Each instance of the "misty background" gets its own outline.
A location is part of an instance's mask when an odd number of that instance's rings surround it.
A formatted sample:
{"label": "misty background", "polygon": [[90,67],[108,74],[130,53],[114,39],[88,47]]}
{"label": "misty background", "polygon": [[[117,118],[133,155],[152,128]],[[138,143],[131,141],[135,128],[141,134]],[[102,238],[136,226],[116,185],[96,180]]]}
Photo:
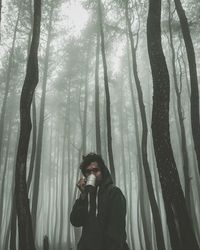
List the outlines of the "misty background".
{"label": "misty background", "polygon": [[[79,165],[83,155],[91,152],[97,152],[101,154],[107,166],[110,167],[108,151],[107,112],[108,105],[104,84],[105,71],[101,50],[97,1],[91,0],[42,0],[42,8],[40,38],[38,55],[39,71],[39,81],[34,94],[31,109],[32,126],[26,170],[29,204],[32,216],[33,232],[37,249],[43,249],[43,241],[45,234],[49,241],[49,249],[56,250],[75,249],[81,231],[70,225],[69,215],[75,200],[79,193],[75,185],[80,177]],[[141,143],[144,121],[141,117],[141,107],[133,67],[136,69],[143,96],[142,102],[145,108],[147,131],[147,156],[154,195],[160,214],[166,250],[172,249],[166,219],[166,215],[154,150],[151,126],[153,98],[153,85],[147,45],[147,28],[148,0],[130,0],[126,9],[126,1],[102,0],[102,19],[110,101],[111,133],[116,185],[120,187],[127,199],[127,237],[130,250],[157,250],[155,225],[150,204],[142,158]],[[13,199],[15,184],[15,166],[20,127],[20,96],[25,77],[27,61],[32,36],[33,0],[8,0],[2,2],[1,16],[0,73],[0,218],[0,250],[11,249],[11,241],[18,246],[18,233],[16,216],[13,223]],[[163,1],[161,22],[162,34],[162,45],[170,77],[170,108],[169,113],[170,135],[173,152],[181,184],[197,241],[200,245],[200,183],[198,165],[193,142],[191,123],[190,97],[191,91],[188,61],[180,24],[173,1]],[[182,2],[188,21],[196,58],[196,65],[199,81],[200,55],[199,37],[200,31],[200,2],[196,0],[183,0]],[[136,62],[133,61],[129,28],[131,26]],[[185,155],[183,151],[183,128],[185,132]],[[99,132],[100,144],[97,143],[97,128]],[[15,232],[13,241],[11,230]],[[177,73],[174,79],[174,67]],[[186,162],[187,171],[183,168]]]}

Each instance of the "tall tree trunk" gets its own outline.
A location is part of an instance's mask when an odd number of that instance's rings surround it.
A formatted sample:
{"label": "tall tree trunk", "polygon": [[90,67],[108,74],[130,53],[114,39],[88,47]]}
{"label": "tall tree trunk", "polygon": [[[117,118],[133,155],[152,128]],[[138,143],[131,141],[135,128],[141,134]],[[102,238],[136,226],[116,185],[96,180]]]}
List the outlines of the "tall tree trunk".
{"label": "tall tree trunk", "polygon": [[133,73],[135,81],[138,97],[139,106],[140,110],[142,125],[142,136],[141,151],[144,170],[149,198],[150,203],[152,211],[153,218],[155,226],[155,228],[157,243],[158,250],[164,250],[165,248],[164,238],[163,233],[162,224],[160,214],[156,200],[153,187],[152,179],[150,171],[150,168],[148,160],[147,149],[147,144],[148,130],[146,114],[143,98],[143,95],[140,82],[138,75],[137,69],[136,54],[136,49],[134,45],[133,35],[131,27],[131,23],[129,18],[128,9],[128,0],[126,0],[125,4],[125,8],[126,20],[128,28],[128,33],[130,41],[132,59],[132,63]]}
{"label": "tall tree trunk", "polygon": [[179,17],[180,22],[183,36],[185,44],[187,54],[189,65],[190,78],[191,92],[191,98],[190,96],[191,104],[191,116],[192,132],[195,150],[198,164],[199,173],[200,175],[200,130],[199,99],[198,77],[197,75],[196,62],[194,49],[191,37],[188,23],[187,18],[186,16],[180,0],[174,0],[176,8],[177,13]]}
{"label": "tall tree trunk", "polygon": [[40,181],[40,175],[41,163],[42,147],[43,137],[44,117],[45,108],[46,94],[46,89],[48,72],[49,60],[50,49],[51,37],[52,26],[53,6],[53,0],[51,2],[50,16],[49,19],[48,32],[46,48],[45,60],[44,71],[43,79],[42,92],[40,108],[40,113],[38,129],[38,134],[36,152],[35,166],[34,179],[33,193],[32,204],[32,210],[31,210],[33,225],[33,229],[34,235],[35,237],[36,229],[37,210],[38,204],[39,189]]}
{"label": "tall tree trunk", "polygon": [[137,165],[138,178],[138,215],[140,210],[142,215],[141,218],[143,229],[145,242],[145,246],[148,246],[150,250],[152,249],[151,238],[151,237],[148,232],[148,221],[150,218],[150,210],[148,214],[146,209],[146,212],[145,210],[145,206],[146,200],[143,199],[145,199],[143,183],[144,181],[143,176],[144,178],[142,167],[143,169],[142,162],[142,155],[141,151],[139,133],[138,118],[136,104],[135,100],[133,87],[131,73],[131,62],[129,54],[129,50],[128,33],[127,36],[127,45],[128,65],[129,85],[130,89],[132,105],[133,109],[133,113],[135,129],[135,137],[137,148],[137,154],[138,166]]}
{"label": "tall tree trunk", "polygon": [[104,75],[105,94],[106,96],[106,108],[107,126],[107,134],[108,152],[110,167],[110,169],[113,180],[114,184],[116,180],[115,174],[115,171],[113,155],[112,142],[112,130],[111,121],[110,102],[110,96],[108,82],[107,63],[106,59],[105,50],[104,35],[103,26],[103,22],[101,4],[101,0],[98,0],[98,17],[100,28],[101,46],[102,59],[103,63]]}
{"label": "tall tree trunk", "polygon": [[5,91],[3,99],[3,102],[1,110],[0,123],[0,168],[1,168],[3,148],[3,142],[4,128],[4,124],[6,109],[7,101],[10,87],[11,73],[13,62],[13,58],[15,46],[17,31],[19,29],[17,29],[19,21],[20,15],[21,9],[20,11],[21,5],[21,3],[18,12],[18,14],[14,30],[13,39],[11,48],[9,56],[8,66],[6,79],[5,86]]}
{"label": "tall tree trunk", "polygon": [[37,85],[38,81],[38,50],[40,34],[41,10],[41,0],[34,0],[34,14],[33,33],[31,45],[27,65],[26,75],[24,83],[22,90],[20,102],[20,134],[18,148],[16,164],[15,182],[15,186],[16,206],[18,219],[19,237],[19,250],[35,250],[34,239],[33,235],[31,218],[29,204],[27,189],[26,180],[26,164],[27,158],[28,148],[30,137],[31,127],[30,108],[34,91]]}
{"label": "tall tree trunk", "polygon": [[171,25],[171,5],[170,0],[168,0],[169,10],[169,28],[170,44],[172,52],[172,61],[173,77],[175,89],[177,100],[177,105],[179,121],[180,125],[181,135],[181,145],[182,155],[183,167],[185,182],[185,197],[188,209],[190,212],[190,185],[189,166],[189,159],[187,149],[186,138],[186,134],[184,124],[184,115],[183,115],[181,99],[182,79],[180,79],[180,87],[179,89],[178,82],[176,68],[175,60],[176,60],[175,50],[173,41],[173,37]]}
{"label": "tall tree trunk", "polygon": [[161,0],[149,0],[149,8],[147,24],[147,32],[148,50],[153,79],[153,88],[154,92],[153,97],[152,126],[153,140],[159,175],[161,184],[169,231],[172,249],[175,250],[189,250],[187,249],[199,250],[190,219],[186,207],[185,201],[176,166],[171,145],[169,127],[169,93],[170,91],[169,76],[167,67],[161,44],[161,30],[160,26],[161,12]]}
{"label": "tall tree trunk", "polygon": [[96,137],[96,150],[97,154],[101,154],[101,140],[100,123],[100,116],[99,99],[99,59],[100,45],[100,41],[99,30],[97,33],[96,54],[96,58],[95,73],[95,119]]}

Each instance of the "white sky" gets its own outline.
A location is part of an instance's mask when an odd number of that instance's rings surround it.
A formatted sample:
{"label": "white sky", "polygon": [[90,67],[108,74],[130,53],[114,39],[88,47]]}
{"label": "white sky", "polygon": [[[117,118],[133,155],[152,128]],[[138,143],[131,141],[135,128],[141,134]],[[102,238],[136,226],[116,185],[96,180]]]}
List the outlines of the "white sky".
{"label": "white sky", "polygon": [[67,24],[72,30],[75,36],[81,35],[80,34],[81,30],[83,29],[87,22],[89,17],[88,13],[81,5],[80,1],[73,0],[73,1],[63,3],[61,7],[61,11],[60,14],[65,23],[65,26],[67,22]]}

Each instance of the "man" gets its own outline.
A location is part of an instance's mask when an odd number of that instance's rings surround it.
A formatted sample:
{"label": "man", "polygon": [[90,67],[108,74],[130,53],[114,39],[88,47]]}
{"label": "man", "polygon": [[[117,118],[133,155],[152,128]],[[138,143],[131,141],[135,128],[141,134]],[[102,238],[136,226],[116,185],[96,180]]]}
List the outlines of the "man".
{"label": "man", "polygon": [[[81,192],[80,196],[76,201],[73,207],[70,217],[71,224],[77,227],[82,227],[82,233],[81,238],[78,244],[78,250],[129,250],[128,246],[126,242],[125,220],[126,214],[126,201],[120,189],[114,185],[110,174],[107,167],[105,165],[103,159],[98,154],[91,153],[84,157],[80,166],[83,176],[77,184],[77,185]],[[93,189],[91,182],[90,189],[87,183],[92,181],[95,177],[95,184]]]}

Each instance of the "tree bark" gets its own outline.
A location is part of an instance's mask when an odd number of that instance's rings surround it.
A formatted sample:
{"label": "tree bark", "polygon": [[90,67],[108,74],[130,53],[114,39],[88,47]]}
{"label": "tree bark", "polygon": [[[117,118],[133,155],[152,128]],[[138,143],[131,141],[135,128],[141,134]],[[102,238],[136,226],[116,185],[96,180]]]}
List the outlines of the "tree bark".
{"label": "tree bark", "polygon": [[110,95],[108,83],[107,63],[106,59],[105,50],[104,35],[103,26],[103,22],[101,4],[101,0],[98,0],[98,16],[100,28],[101,46],[102,59],[103,63],[104,75],[104,81],[106,100],[106,108],[107,126],[107,134],[108,152],[110,167],[110,169],[113,180],[114,184],[116,180],[115,174],[115,171],[113,155],[112,142],[112,130],[111,121],[110,102]]}
{"label": "tree bark", "polygon": [[171,145],[169,127],[169,98],[170,86],[168,70],[162,48],[161,41],[161,30],[160,26],[161,12],[161,0],[149,0],[149,9],[147,23],[147,34],[148,50],[152,74],[153,80],[153,100],[152,123],[153,140],[158,171],[161,184],[167,220],[171,243],[172,250],[189,250],[187,249],[199,250],[190,219],[186,207],[186,205],[175,162]]}
{"label": "tree bark", "polygon": [[156,200],[154,192],[152,180],[149,163],[148,158],[147,148],[148,130],[146,114],[143,98],[143,95],[140,82],[138,75],[137,68],[136,53],[136,49],[134,45],[133,35],[132,32],[131,25],[128,13],[128,0],[126,0],[125,5],[126,22],[127,22],[128,33],[130,41],[132,60],[132,65],[133,73],[135,80],[136,87],[138,96],[139,107],[141,116],[142,126],[142,135],[141,150],[144,172],[146,180],[148,194],[152,212],[155,228],[157,243],[158,250],[164,250],[165,248],[164,238],[163,233],[162,224],[160,214]]}
{"label": "tree bark", "polygon": [[186,16],[180,0],[174,0],[176,8],[177,13],[179,17],[180,22],[185,45],[188,59],[190,76],[191,94],[190,98],[191,104],[191,116],[192,132],[194,144],[197,160],[199,172],[200,175],[200,125],[199,104],[199,96],[198,79],[196,65],[196,61],[194,49],[191,37],[188,23],[187,18]]}
{"label": "tree bark", "polygon": [[15,184],[15,188],[16,204],[18,220],[19,236],[19,250],[35,250],[34,240],[32,226],[29,204],[27,189],[26,180],[26,164],[27,158],[28,148],[30,137],[31,127],[30,108],[32,100],[33,94],[37,85],[38,81],[38,50],[40,34],[41,10],[41,0],[34,0],[34,13],[33,34],[27,65],[26,75],[24,83],[22,90],[20,102],[20,132],[16,163]]}

